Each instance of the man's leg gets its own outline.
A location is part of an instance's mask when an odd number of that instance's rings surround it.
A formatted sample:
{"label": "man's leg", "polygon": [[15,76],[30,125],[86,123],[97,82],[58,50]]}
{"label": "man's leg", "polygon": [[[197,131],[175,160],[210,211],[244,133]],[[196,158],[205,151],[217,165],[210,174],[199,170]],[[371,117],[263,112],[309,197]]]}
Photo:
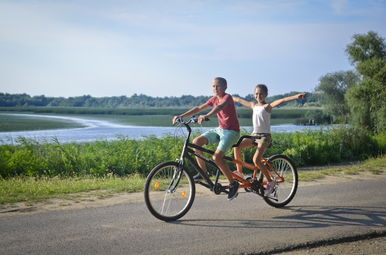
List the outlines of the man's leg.
{"label": "man's leg", "polygon": [[238,193],[239,183],[235,180],[233,179],[231,171],[228,165],[224,160],[224,157],[225,153],[220,150],[218,148],[213,156],[213,158],[217,165],[225,176],[226,176],[229,182],[228,200],[231,200],[237,197]]}
{"label": "man's leg", "polygon": [[[206,137],[202,136],[198,136],[193,140],[193,144],[200,146],[204,146],[204,145],[208,144],[208,139]],[[198,157],[196,157],[196,160],[201,169],[205,172],[207,172],[207,168],[205,162],[205,161]],[[197,154],[203,155],[203,152],[197,149],[194,149]]]}
{"label": "man's leg", "polygon": [[228,164],[223,159],[225,154],[224,152],[218,149],[215,152],[214,156],[213,154],[213,159],[216,163],[216,164],[227,178],[230,184],[231,183],[233,182],[233,179],[231,171]]}

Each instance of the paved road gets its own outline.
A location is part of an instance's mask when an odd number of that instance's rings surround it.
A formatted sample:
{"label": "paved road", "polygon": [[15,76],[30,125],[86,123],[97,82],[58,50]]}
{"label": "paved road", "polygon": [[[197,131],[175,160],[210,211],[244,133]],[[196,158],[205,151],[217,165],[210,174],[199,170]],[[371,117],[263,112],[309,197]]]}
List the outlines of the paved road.
{"label": "paved road", "polygon": [[386,230],[386,179],[355,181],[346,183],[300,187],[294,201],[286,209],[276,209],[266,205],[264,201],[252,194],[241,193],[237,199],[229,202],[225,196],[205,196],[197,197],[191,211],[179,221],[174,223],[166,223],[158,220],[149,213],[143,203],[130,203],[105,207],[55,211],[43,213],[0,217],[0,254],[204,254],[226,254],[255,253],[313,241]]}

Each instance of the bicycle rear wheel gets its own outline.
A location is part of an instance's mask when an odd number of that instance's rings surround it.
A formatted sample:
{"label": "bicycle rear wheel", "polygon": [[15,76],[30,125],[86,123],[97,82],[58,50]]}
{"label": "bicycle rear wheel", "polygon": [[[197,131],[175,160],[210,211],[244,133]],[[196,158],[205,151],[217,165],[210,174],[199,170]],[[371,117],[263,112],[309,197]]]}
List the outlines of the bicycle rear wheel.
{"label": "bicycle rear wheel", "polygon": [[152,214],[154,216],[163,221],[173,221],[179,219],[187,213],[191,207],[193,203],[195,195],[195,184],[190,174],[182,167],[175,162],[165,162],[155,167],[149,174],[146,181],[144,193],[146,206]]}
{"label": "bicycle rear wheel", "polygon": [[280,208],[288,204],[294,197],[296,193],[298,185],[298,175],[297,170],[295,166],[289,158],[283,155],[276,155],[268,158],[268,166],[271,166],[275,169],[270,169],[272,176],[276,179],[277,183],[272,194],[263,197],[266,203],[274,207]]}

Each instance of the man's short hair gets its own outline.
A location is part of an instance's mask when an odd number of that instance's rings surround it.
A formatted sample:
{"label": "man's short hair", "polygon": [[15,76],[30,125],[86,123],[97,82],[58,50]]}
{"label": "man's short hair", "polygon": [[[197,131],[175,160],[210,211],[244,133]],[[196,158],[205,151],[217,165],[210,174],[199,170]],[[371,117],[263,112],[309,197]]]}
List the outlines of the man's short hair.
{"label": "man's short hair", "polygon": [[214,80],[218,81],[220,84],[226,87],[227,87],[227,82],[225,78],[220,77],[216,77]]}

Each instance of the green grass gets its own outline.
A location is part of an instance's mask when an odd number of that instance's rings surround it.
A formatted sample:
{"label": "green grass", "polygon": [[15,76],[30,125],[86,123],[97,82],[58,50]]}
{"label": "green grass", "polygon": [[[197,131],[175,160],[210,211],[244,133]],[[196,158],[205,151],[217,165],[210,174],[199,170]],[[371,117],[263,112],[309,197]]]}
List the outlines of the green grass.
{"label": "green grass", "polygon": [[20,177],[16,177],[8,179],[0,179],[0,204],[24,201],[34,202],[44,200],[50,198],[68,198],[68,195],[76,193],[94,191],[101,191],[105,195],[110,193],[123,192],[131,192],[142,191],[144,183],[144,178],[137,175],[133,175],[131,176],[122,178],[112,177],[100,178],[90,177],[68,178],[50,178],[46,177],[42,178]]}
{"label": "green grass", "polygon": [[4,114],[0,114],[0,132],[20,131],[43,130],[51,129],[74,128],[83,127],[83,126],[75,122],[69,120],[53,119],[41,117],[24,116]]}
{"label": "green grass", "polygon": [[[101,197],[111,194],[121,192],[139,192],[143,190],[145,178],[140,175],[132,175],[130,176],[121,178],[115,177],[110,177],[100,178],[88,176],[80,177],[67,177],[63,178],[55,177],[51,178],[45,177],[40,178],[26,177],[16,177],[5,179],[0,179],[0,205],[23,201],[27,203],[32,203],[45,200],[51,198],[58,198],[73,199],[79,192],[87,192],[98,191]],[[373,174],[379,174],[386,171],[386,156],[370,159],[357,165],[351,166],[344,166],[337,168],[333,168],[317,171],[299,171],[299,181],[304,182],[316,180],[329,175],[334,176],[354,175],[367,171]]]}
{"label": "green grass", "polygon": [[374,158],[366,160],[360,164],[347,166],[337,167],[322,170],[312,171],[299,171],[299,181],[311,181],[316,180],[322,178],[326,176],[338,176],[353,175],[357,175],[366,171],[375,175],[383,173],[386,169],[386,156],[381,156],[383,157]]}
{"label": "green grass", "polygon": [[[80,176],[90,176],[103,177],[111,175],[118,176],[125,176],[133,174],[139,174],[146,176],[153,167],[161,162],[174,160],[180,156],[183,140],[172,136],[167,136],[160,138],[149,136],[140,140],[136,140],[124,137],[111,141],[99,141],[84,143],[59,143],[58,141],[42,142],[30,139],[17,138],[18,145],[0,145],[0,176],[7,178],[18,176],[29,176],[33,177],[50,176],[65,176],[69,177]],[[332,164],[342,162],[363,160],[385,154],[386,150],[383,136],[374,137],[355,129],[349,128],[340,128],[324,131],[315,131],[291,133],[273,133],[273,145],[266,152],[266,156],[281,154],[289,156],[297,166],[311,166]],[[251,163],[256,148],[243,150],[245,160]],[[216,145],[208,145],[208,148],[214,150]],[[232,156],[232,150],[226,154]]]}

